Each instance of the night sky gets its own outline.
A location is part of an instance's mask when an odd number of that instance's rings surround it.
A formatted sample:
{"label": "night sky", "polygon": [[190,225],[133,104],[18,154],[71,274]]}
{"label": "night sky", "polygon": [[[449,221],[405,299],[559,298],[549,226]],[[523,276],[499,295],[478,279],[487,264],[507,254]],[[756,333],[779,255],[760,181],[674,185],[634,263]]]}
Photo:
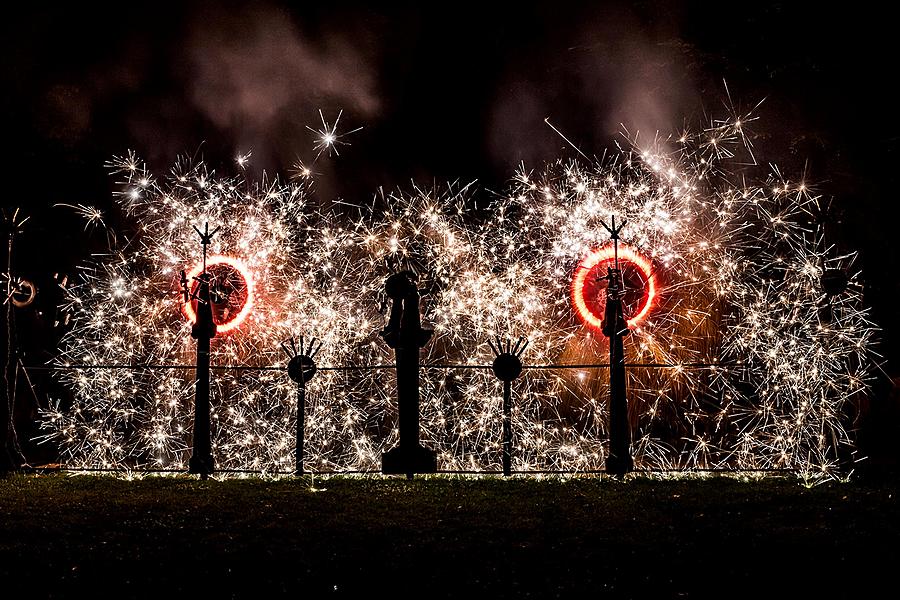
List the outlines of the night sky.
{"label": "night sky", "polygon": [[[4,15],[2,40],[4,205],[33,216],[15,248],[14,270],[51,290],[53,272],[70,272],[106,244],[104,237],[84,231],[83,220],[55,203],[95,205],[104,211],[110,224],[129,226],[115,211],[105,161],[132,148],[157,173],[166,173],[179,155],[200,156],[220,172],[237,172],[234,156],[252,150],[248,175],[288,173],[299,159],[317,172],[317,197],[364,201],[378,191],[478,180],[481,198],[503,192],[520,161],[537,169],[544,161],[576,155],[543,121],[547,117],[588,155],[599,155],[622,140],[622,127],[652,137],[728,115],[726,81],[734,105],[743,112],[764,99],[749,130],[761,168],[749,173],[763,176],[766,163],[777,163],[788,180],[804,179],[833,202],[828,228],[830,239],[844,250],[858,250],[874,320],[884,328],[881,347],[889,374],[900,375],[896,224],[890,217],[898,184],[898,133],[895,98],[887,92],[896,54],[893,18],[870,7],[840,11],[791,3],[555,3],[391,3],[382,8],[326,3],[123,3],[104,8],[75,3],[17,9]],[[44,293],[32,316],[22,321],[26,347],[36,362],[50,356],[55,334],[40,321],[53,311],[53,294]],[[338,156],[315,158],[313,129],[321,127],[319,108],[330,122],[343,110],[339,132],[364,128],[344,138]]]}

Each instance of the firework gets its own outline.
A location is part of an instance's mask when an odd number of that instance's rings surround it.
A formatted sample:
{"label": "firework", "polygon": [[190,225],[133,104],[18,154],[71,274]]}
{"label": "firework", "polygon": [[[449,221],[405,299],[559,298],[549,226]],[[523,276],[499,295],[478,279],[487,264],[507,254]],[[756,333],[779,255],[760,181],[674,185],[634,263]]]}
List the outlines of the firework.
{"label": "firework", "polygon": [[598,274],[608,262],[609,235],[600,222],[614,214],[629,221],[621,236],[630,335],[626,340],[629,402],[636,468],[690,468],[795,469],[805,474],[831,473],[853,449],[845,417],[854,398],[865,392],[875,326],[868,320],[851,254],[838,255],[815,224],[820,200],[806,187],[773,176],[758,185],[735,185],[725,166],[745,144],[745,120],[732,119],[640,149],[636,144],[598,162],[556,162],[535,173],[520,169],[507,196],[482,205],[470,187],[395,193],[358,206],[311,207],[303,177],[296,183],[220,178],[201,165],[180,165],[158,182],[133,155],[112,162],[122,186],[117,199],[137,229],[128,242],[82,270],[81,284],[67,288],[74,326],[62,342],[58,371],[74,398],[43,415],[48,438],[58,442],[69,466],[185,469],[188,456],[193,375],[192,361],[191,309],[179,295],[179,273],[196,271],[202,257],[191,226],[206,222],[222,228],[210,248],[214,277],[233,293],[218,317],[221,334],[213,340],[213,454],[221,468],[293,472],[295,386],[281,370],[280,342],[299,332],[320,338],[319,373],[307,386],[305,468],[313,470],[379,470],[382,453],[397,444],[394,374],[390,351],[377,335],[385,323],[384,278],[406,268],[419,274],[425,322],[435,329],[434,339],[423,351],[421,419],[423,443],[437,450],[440,470],[498,470],[502,461],[502,385],[489,368],[494,355],[487,341],[497,335],[528,338],[524,373],[512,386],[513,471],[602,469],[607,449],[607,398],[606,341],[596,326],[603,296]]}
{"label": "firework", "polygon": [[339,111],[338,115],[333,124],[328,124],[325,119],[324,115],[320,108],[319,115],[323,126],[317,130],[307,126],[307,129],[316,135],[314,148],[317,152],[316,159],[324,152],[327,152],[330,157],[332,153],[338,156],[340,154],[337,147],[340,144],[348,144],[348,142],[344,142],[341,138],[360,131],[363,127],[359,127],[345,133],[338,134],[338,128],[343,111]]}

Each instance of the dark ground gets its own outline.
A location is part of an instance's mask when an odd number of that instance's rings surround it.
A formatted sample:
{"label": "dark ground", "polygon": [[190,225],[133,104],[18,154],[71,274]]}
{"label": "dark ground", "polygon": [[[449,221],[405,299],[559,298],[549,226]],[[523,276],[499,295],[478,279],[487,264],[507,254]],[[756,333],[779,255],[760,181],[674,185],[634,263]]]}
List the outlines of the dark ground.
{"label": "dark ground", "polygon": [[407,592],[400,597],[638,597],[847,597],[890,596],[896,584],[900,522],[896,483],[829,483],[807,488],[798,479],[773,477],[748,481],[722,477],[660,481],[641,477],[623,482],[600,477],[524,479],[430,477],[411,481],[382,477],[310,479],[200,481],[184,476],[127,481],[106,477],[53,475],[19,475],[0,480],[0,585],[17,597],[179,597],[197,593],[202,597],[384,597],[384,593]]}

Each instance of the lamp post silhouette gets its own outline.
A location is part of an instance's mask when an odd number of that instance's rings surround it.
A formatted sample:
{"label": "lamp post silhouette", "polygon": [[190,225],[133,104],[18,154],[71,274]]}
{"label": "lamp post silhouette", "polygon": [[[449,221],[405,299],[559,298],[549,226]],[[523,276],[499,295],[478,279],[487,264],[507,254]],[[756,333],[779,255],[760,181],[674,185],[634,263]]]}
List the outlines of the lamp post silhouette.
{"label": "lamp post silhouette", "polygon": [[386,474],[405,474],[411,479],[415,473],[434,473],[437,469],[436,452],[419,444],[419,353],[433,335],[433,330],[422,328],[419,311],[419,293],[415,282],[416,274],[408,270],[392,274],[385,282],[386,295],[392,301],[388,324],[379,334],[395,353],[399,423],[399,444],[382,456],[382,472]]}
{"label": "lamp post silhouette", "polygon": [[214,472],[214,461],[211,451],[210,403],[209,386],[210,368],[209,370],[211,338],[215,337],[217,328],[212,313],[213,292],[211,288],[211,276],[207,269],[207,248],[213,236],[219,228],[209,231],[209,224],[205,223],[202,233],[196,226],[192,227],[200,237],[203,250],[203,269],[199,276],[194,278],[197,282],[196,292],[191,291],[184,270],[181,275],[182,292],[186,303],[192,300],[197,300],[196,319],[191,330],[191,337],[197,340],[196,373],[192,454],[189,463],[189,473],[198,474],[205,478]]}
{"label": "lamp post silhouette", "polygon": [[523,366],[520,358],[530,342],[525,338],[521,336],[514,345],[510,340],[504,345],[499,335],[496,339],[496,346],[488,339],[488,343],[495,355],[492,367],[495,376],[503,382],[503,410],[502,467],[504,476],[510,476],[511,472],[512,437],[511,418],[511,382],[521,374]]}
{"label": "lamp post silhouette", "polygon": [[[0,394],[0,453],[0,474],[20,468],[27,463],[18,442],[15,424],[15,383],[10,381],[10,373],[15,355],[15,334],[13,306],[16,302],[16,295],[21,289],[18,280],[12,275],[12,261],[14,242],[17,235],[23,233],[23,226],[31,217],[20,217],[19,209],[15,208],[10,215],[4,208],[0,213],[7,236],[7,259],[6,270],[2,277],[5,281],[4,318],[4,357],[2,369],[3,390]],[[35,291],[32,284],[31,291]],[[30,299],[34,297],[32,292]]]}
{"label": "lamp post silhouette", "polygon": [[630,333],[623,312],[622,299],[624,295],[624,283],[618,260],[618,247],[619,233],[626,224],[627,219],[617,227],[613,215],[610,226],[600,221],[610,234],[614,244],[614,268],[607,268],[606,279],[608,283],[604,316],[602,324],[602,333],[609,338],[610,391],[609,414],[609,450],[606,462],[606,471],[611,474],[622,475],[633,470],[633,460],[631,454],[631,434],[628,417],[628,409],[626,393],[626,373],[623,338]]}
{"label": "lamp post silhouette", "polygon": [[312,338],[307,346],[304,342],[304,336],[299,337],[299,350],[293,337],[286,342],[282,342],[281,347],[289,358],[287,369],[289,377],[297,383],[297,413],[295,459],[295,475],[299,476],[303,474],[305,426],[306,385],[316,374],[317,369],[314,359],[322,345],[316,338]]}

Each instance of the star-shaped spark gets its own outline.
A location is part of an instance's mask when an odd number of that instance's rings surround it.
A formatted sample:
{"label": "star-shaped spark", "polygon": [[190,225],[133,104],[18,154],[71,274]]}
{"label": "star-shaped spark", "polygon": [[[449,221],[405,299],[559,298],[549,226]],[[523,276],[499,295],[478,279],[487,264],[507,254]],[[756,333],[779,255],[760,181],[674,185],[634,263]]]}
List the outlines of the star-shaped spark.
{"label": "star-shaped spark", "polygon": [[102,211],[95,207],[82,204],[57,203],[52,206],[57,207],[64,207],[73,209],[78,216],[84,218],[85,222],[85,231],[92,229],[98,225],[102,227],[106,226],[103,217]]}
{"label": "star-shaped spark", "polygon": [[290,170],[290,177],[292,181],[300,181],[310,179],[316,173],[300,159],[298,157],[293,164]]}
{"label": "star-shaped spark", "polygon": [[249,164],[250,159],[252,155],[252,150],[249,150],[245,153],[239,153],[235,158],[235,162],[241,169],[245,169]]}
{"label": "star-shaped spark", "polygon": [[323,152],[327,152],[330,157],[332,152],[339,156],[337,145],[342,144],[349,145],[349,142],[342,142],[341,138],[362,130],[362,126],[342,134],[338,134],[337,130],[343,111],[341,109],[333,124],[328,124],[325,119],[322,110],[319,108],[319,113],[322,124],[322,129],[316,130],[308,126],[306,127],[316,135],[316,142],[313,148],[317,151],[316,160]]}

